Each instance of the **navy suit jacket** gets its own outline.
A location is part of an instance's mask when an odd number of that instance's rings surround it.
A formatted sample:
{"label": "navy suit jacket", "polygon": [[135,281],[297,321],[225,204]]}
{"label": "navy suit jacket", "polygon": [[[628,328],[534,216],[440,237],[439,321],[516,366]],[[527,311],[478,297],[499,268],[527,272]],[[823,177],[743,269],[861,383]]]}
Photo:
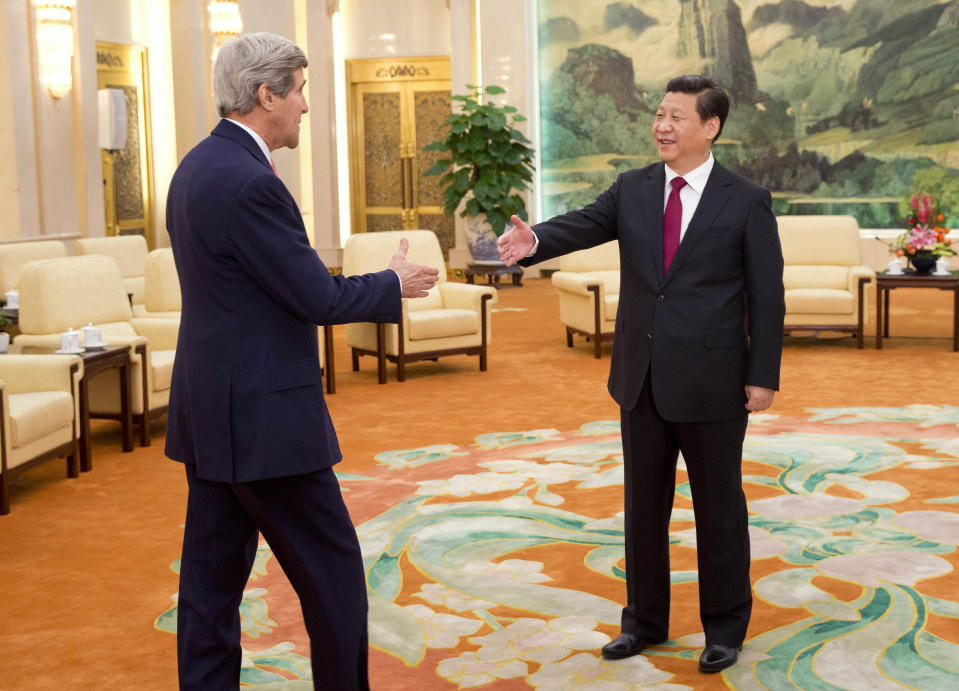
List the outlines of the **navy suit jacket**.
{"label": "navy suit jacket", "polygon": [[355,322],[396,322],[401,314],[401,297],[398,277],[390,270],[354,277],[332,276],[310,245],[297,205],[251,136],[237,125],[224,120],[183,159],[171,181],[167,205],[167,222],[182,292],[182,315],[171,387],[165,453],[174,460],[194,464],[199,478],[223,482],[241,482],[307,473],[330,467],[342,458],[324,398],[315,325]]}
{"label": "navy suit jacket", "polygon": [[716,162],[668,272],[664,274],[663,241],[665,170],[663,162],[623,173],[593,204],[534,226],[539,242],[535,256],[520,263],[527,265],[615,239],[619,242],[621,283],[609,384],[610,395],[627,411],[635,407],[648,371],[656,406],[665,419],[676,421],[727,420],[743,414],[746,384],[778,389],[784,317],[783,259],[769,191],[722,167]]}

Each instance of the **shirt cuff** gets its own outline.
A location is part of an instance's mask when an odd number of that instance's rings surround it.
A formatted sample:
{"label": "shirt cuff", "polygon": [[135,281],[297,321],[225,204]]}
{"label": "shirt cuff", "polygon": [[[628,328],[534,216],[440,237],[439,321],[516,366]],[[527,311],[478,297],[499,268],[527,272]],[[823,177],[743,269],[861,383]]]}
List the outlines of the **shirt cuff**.
{"label": "shirt cuff", "polygon": [[531,257],[535,254],[538,249],[539,241],[538,237],[535,232],[531,230],[531,231],[534,236],[535,241],[534,246],[530,252],[527,256],[527,258]]}

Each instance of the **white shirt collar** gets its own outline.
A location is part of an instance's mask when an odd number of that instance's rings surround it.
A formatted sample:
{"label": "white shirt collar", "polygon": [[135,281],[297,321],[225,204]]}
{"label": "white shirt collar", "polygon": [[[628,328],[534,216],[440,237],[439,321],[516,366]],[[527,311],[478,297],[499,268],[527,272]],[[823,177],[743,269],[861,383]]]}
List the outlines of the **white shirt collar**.
{"label": "white shirt collar", "polygon": [[255,141],[263,153],[268,163],[272,162],[269,148],[261,136],[248,126],[238,121],[231,118],[224,118],[227,120],[245,130]]}
{"label": "white shirt collar", "polygon": [[[702,194],[714,164],[714,158],[710,150],[706,161],[702,164],[688,173],[682,176],[690,188],[698,194]],[[667,163],[665,166],[666,180],[666,186],[669,187],[672,179],[679,176]]]}

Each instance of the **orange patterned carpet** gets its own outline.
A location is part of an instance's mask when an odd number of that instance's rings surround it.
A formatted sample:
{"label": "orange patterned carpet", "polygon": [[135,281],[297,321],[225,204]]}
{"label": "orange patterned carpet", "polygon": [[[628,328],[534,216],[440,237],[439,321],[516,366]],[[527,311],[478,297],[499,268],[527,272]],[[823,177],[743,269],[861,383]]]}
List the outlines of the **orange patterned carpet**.
{"label": "orange patterned carpet", "polygon": [[[674,586],[671,640],[645,656],[614,664],[600,664],[595,652],[616,630],[622,598],[621,465],[616,408],[604,390],[609,358],[597,361],[584,341],[567,350],[549,281],[531,280],[523,287],[500,290],[488,373],[477,372],[476,358],[456,357],[410,366],[407,383],[379,386],[369,357],[358,374],[349,371],[349,354],[337,329],[337,394],[328,398],[346,458],[337,469],[365,551],[371,597],[371,678],[374,689],[763,688],[959,688],[959,580],[956,576],[959,490],[956,478],[959,378],[952,376],[959,354],[951,352],[951,295],[935,291],[900,291],[893,295],[892,337],[883,350],[856,350],[852,339],[787,338],[781,393],[769,415],[754,416],[744,453],[754,552],[755,611],[742,661],[723,676],[705,677],[694,670],[701,639],[696,607],[694,536],[682,469],[671,530]],[[153,446],[122,455],[115,424],[97,423],[93,472],[66,480],[61,462],[47,464],[13,485],[11,515],[0,518],[0,607],[0,689],[176,688],[174,636],[169,632],[185,501],[182,467],[162,457],[162,424],[154,425]],[[270,688],[311,688],[308,678],[307,647],[297,601],[265,545],[244,599],[244,682]]]}

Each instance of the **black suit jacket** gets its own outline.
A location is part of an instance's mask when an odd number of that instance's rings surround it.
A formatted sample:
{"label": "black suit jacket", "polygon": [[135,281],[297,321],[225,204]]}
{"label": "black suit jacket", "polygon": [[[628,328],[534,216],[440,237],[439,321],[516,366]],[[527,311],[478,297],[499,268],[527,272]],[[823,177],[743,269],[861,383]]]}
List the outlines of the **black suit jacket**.
{"label": "black suit jacket", "polygon": [[715,163],[699,203],[670,267],[664,276],[663,241],[665,170],[663,162],[623,173],[593,204],[534,226],[540,244],[534,257],[521,262],[526,265],[617,239],[620,249],[621,283],[609,384],[610,395],[626,410],[635,407],[648,371],[655,401],[662,416],[673,421],[723,420],[743,414],[746,384],[778,389],[784,317],[783,259],[769,191]]}
{"label": "black suit jacket", "polygon": [[315,324],[396,321],[401,314],[400,286],[396,274],[390,270],[354,277],[332,276],[309,244],[297,205],[251,136],[235,124],[224,120],[183,159],[171,181],[167,206],[167,221],[182,293],[182,316],[171,387],[165,453],[175,460],[194,464],[201,479],[224,482],[240,482],[308,473],[332,466],[342,457],[323,395]]}

